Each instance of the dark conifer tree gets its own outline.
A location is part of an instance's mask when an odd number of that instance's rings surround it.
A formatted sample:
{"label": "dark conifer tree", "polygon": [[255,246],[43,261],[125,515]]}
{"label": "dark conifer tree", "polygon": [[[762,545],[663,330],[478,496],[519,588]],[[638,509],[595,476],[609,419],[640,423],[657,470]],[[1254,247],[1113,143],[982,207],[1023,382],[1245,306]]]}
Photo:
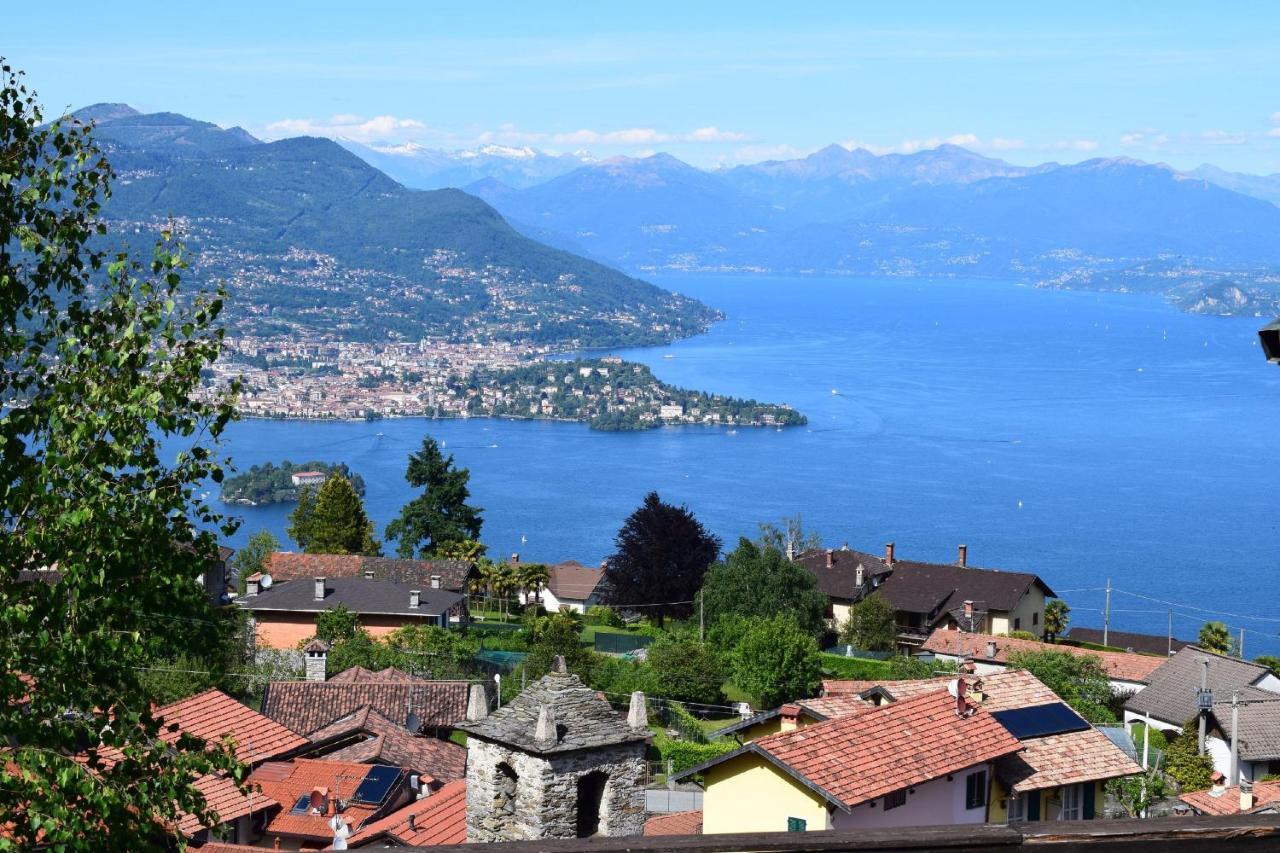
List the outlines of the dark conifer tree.
{"label": "dark conifer tree", "polygon": [[481,509],[466,503],[470,496],[468,486],[470,472],[465,468],[455,468],[452,454],[445,458],[435,438],[424,437],[422,449],[410,456],[406,479],[410,485],[426,490],[402,508],[400,515],[386,527],[386,539],[398,541],[397,554],[404,558],[434,556],[444,545],[479,540],[482,523]]}

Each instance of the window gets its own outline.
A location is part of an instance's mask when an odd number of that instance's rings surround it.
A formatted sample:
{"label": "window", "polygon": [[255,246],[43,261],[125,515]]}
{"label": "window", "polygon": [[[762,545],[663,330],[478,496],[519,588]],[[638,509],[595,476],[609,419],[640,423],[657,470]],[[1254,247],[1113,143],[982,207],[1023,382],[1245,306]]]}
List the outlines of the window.
{"label": "window", "polygon": [[806,819],[791,817],[787,817],[787,832],[805,832],[807,829],[807,823]]}
{"label": "window", "polygon": [[987,774],[985,770],[966,775],[966,809],[977,809],[985,806],[987,801]]}
{"label": "window", "polygon": [[1032,626],[1038,626],[1039,622],[1039,615],[1038,611],[1033,613],[1032,618]]}
{"label": "window", "polygon": [[902,806],[906,804],[907,793],[906,789],[901,789],[885,796],[883,807],[885,811]]}
{"label": "window", "polygon": [[[1026,799],[1024,795],[1011,795],[1008,802],[1008,822],[1022,822],[1026,820]],[[1038,796],[1038,792],[1033,792],[1028,796]]]}
{"label": "window", "polygon": [[1021,630],[1021,622],[1020,618],[1014,618],[1014,630]]}
{"label": "window", "polygon": [[578,808],[577,823],[577,838],[587,838],[599,834],[601,830],[605,791],[609,776],[601,771],[594,771],[581,777],[577,781]]}
{"label": "window", "polygon": [[1080,784],[1066,786],[1061,789],[1062,801],[1060,820],[1080,820],[1082,816]]}

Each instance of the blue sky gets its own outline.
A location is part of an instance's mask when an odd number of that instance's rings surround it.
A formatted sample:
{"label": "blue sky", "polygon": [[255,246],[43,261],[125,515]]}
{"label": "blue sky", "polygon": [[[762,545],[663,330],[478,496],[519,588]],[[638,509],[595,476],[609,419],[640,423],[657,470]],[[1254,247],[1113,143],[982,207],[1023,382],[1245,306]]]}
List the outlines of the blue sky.
{"label": "blue sky", "polygon": [[1071,3],[1048,9],[1033,3],[534,3],[221,2],[208,4],[60,3],[55,23],[46,4],[19,4],[7,9],[0,52],[27,74],[49,111],[101,101],[124,101],[146,111],[171,110],[275,138],[304,132],[453,148],[489,142],[609,155],[668,151],[701,166],[799,155],[833,142],[904,152],[948,141],[1019,163],[1124,155],[1186,168],[1206,161],[1241,172],[1280,172],[1280,3]]}

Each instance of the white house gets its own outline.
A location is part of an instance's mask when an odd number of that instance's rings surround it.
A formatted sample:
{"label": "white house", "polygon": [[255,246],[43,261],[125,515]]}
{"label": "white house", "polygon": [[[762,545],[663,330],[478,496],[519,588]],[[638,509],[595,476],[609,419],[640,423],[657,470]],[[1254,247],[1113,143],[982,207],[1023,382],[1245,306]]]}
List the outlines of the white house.
{"label": "white house", "polygon": [[1214,709],[1221,722],[1222,711],[1216,704],[1226,702],[1226,724],[1230,722],[1230,701],[1233,691],[1240,691],[1243,697],[1257,698],[1272,697],[1280,698],[1280,680],[1265,666],[1210,652],[1195,646],[1187,646],[1177,652],[1151,674],[1148,686],[1125,703],[1124,723],[1127,727],[1138,721],[1149,722],[1155,728],[1170,732],[1180,732],[1186,723],[1196,718],[1200,712],[1196,694],[1203,681],[1213,693]]}
{"label": "white house", "polygon": [[308,486],[317,486],[323,484],[327,476],[323,472],[315,471],[301,471],[292,474],[291,479],[293,485],[297,487]]}
{"label": "white house", "polygon": [[540,592],[541,601],[548,612],[555,612],[565,608],[582,613],[592,606],[602,603],[598,589],[604,573],[602,569],[589,568],[571,560],[549,567],[549,580],[547,586]]}

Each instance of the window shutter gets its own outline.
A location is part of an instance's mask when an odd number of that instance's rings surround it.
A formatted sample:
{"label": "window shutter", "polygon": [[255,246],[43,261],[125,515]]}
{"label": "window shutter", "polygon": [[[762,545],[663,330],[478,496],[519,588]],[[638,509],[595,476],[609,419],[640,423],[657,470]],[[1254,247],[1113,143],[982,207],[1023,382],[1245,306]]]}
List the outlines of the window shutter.
{"label": "window shutter", "polygon": [[788,817],[787,822],[787,832],[805,832],[807,828],[807,822],[805,819],[793,817]]}
{"label": "window shutter", "polygon": [[1095,798],[1096,790],[1094,782],[1089,782],[1082,783],[1083,795],[1083,811],[1082,813],[1083,819],[1088,820],[1094,819],[1095,815]]}

